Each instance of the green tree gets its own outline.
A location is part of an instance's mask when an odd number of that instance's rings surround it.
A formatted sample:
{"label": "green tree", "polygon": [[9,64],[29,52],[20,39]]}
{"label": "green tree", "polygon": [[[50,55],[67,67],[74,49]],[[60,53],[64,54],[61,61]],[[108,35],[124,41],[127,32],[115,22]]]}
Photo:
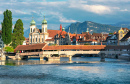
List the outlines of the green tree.
{"label": "green tree", "polygon": [[16,22],[16,23],[13,30],[12,41],[12,45],[14,49],[19,45],[23,45],[22,44],[25,39],[23,35],[24,35],[24,32],[23,23],[21,19],[18,19]]}
{"label": "green tree", "polygon": [[10,52],[14,52],[14,49],[10,46],[4,48],[7,53]]}
{"label": "green tree", "polygon": [[86,43],[83,45],[90,45],[90,43]]}
{"label": "green tree", "polygon": [[4,18],[2,24],[1,22],[2,28],[2,39],[5,45],[6,44],[7,45],[11,42],[12,38],[12,12],[10,10],[6,10],[5,12],[4,10],[3,16],[4,14]]}

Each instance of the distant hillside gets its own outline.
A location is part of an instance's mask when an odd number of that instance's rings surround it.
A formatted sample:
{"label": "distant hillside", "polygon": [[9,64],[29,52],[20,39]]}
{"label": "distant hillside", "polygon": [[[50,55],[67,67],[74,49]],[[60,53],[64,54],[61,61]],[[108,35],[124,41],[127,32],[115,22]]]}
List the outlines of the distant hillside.
{"label": "distant hillside", "polygon": [[70,24],[70,26],[67,27],[66,28],[67,33],[69,31],[69,27],[70,27],[70,32],[73,33],[79,33],[86,32],[87,28],[89,28],[90,33],[94,33],[92,32],[98,33],[105,32],[110,33],[116,31],[120,29],[120,27],[110,26],[112,25],[101,24],[89,21],[86,21],[82,23],[78,22]]}
{"label": "distant hillside", "polygon": [[120,27],[125,27],[130,29],[130,22],[122,21],[123,22],[119,22],[115,24],[111,24],[109,25]]}

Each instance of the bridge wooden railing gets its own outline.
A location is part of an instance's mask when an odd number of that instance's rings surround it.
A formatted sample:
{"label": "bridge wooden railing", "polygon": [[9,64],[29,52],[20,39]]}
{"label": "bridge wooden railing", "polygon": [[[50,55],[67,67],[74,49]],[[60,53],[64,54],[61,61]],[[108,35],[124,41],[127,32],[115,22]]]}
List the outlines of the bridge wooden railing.
{"label": "bridge wooden railing", "polygon": [[43,54],[43,52],[28,52],[24,53],[16,53],[19,54],[20,56],[25,55],[36,55]]}
{"label": "bridge wooden railing", "polygon": [[16,53],[20,55],[20,56],[31,55],[37,55],[42,54],[46,55],[57,54],[61,55],[62,54],[69,55],[82,54],[98,54],[102,53],[109,54],[129,54],[129,51],[44,51],[40,52],[32,52],[20,53]]}
{"label": "bridge wooden railing", "polygon": [[61,55],[62,54],[69,55],[82,54],[98,54],[102,53],[109,54],[129,54],[129,51],[43,51],[43,54],[57,54]]}

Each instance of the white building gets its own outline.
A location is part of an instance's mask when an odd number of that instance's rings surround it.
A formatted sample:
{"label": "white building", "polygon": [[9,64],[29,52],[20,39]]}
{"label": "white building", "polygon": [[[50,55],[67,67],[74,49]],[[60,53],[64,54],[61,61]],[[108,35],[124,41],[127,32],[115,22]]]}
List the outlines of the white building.
{"label": "white building", "polygon": [[44,17],[44,21],[43,19],[41,26],[42,26],[42,29],[38,29],[36,26],[36,24],[34,20],[33,19],[30,23],[30,29],[29,40],[29,44],[34,44],[41,43],[54,44],[54,36],[60,32],[60,30],[48,30],[47,27],[47,22]]}

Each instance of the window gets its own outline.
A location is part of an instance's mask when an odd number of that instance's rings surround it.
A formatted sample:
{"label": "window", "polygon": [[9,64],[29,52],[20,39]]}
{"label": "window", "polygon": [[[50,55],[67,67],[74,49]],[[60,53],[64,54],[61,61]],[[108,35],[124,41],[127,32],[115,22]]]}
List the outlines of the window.
{"label": "window", "polygon": [[37,39],[36,37],[36,41],[37,43]]}
{"label": "window", "polygon": [[39,39],[39,44],[40,42],[40,37]]}
{"label": "window", "polygon": [[44,28],[42,30],[44,33]]}
{"label": "window", "polygon": [[45,32],[47,32],[47,28],[45,28]]}

